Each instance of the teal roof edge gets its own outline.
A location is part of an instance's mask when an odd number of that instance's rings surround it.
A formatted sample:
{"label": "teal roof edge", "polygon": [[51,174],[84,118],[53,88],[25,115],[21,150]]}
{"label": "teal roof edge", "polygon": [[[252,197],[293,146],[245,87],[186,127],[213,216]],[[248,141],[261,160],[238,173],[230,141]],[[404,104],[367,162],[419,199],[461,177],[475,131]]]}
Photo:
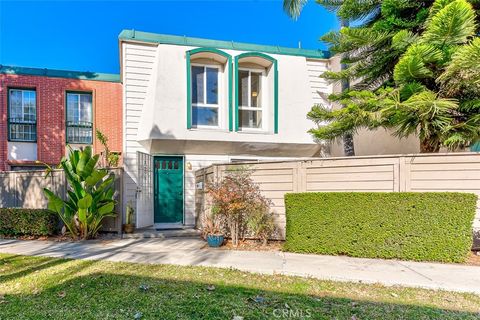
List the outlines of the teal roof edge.
{"label": "teal roof edge", "polygon": [[227,49],[245,51],[252,51],[263,52],[272,54],[276,54],[296,56],[303,56],[309,58],[326,59],[330,58],[330,53],[327,51],[296,48],[292,48],[276,46],[245,43],[197,38],[181,36],[152,33],[133,30],[123,30],[119,35],[119,40],[128,40],[155,43],[178,45],[198,47],[208,47],[222,49]]}
{"label": "teal roof edge", "polygon": [[68,78],[83,80],[101,81],[108,82],[120,82],[120,74],[113,74],[92,72],[88,71],[84,72],[80,71],[75,71],[61,70],[41,68],[37,68],[14,66],[10,66],[0,65],[0,74],[28,75],[49,77]]}

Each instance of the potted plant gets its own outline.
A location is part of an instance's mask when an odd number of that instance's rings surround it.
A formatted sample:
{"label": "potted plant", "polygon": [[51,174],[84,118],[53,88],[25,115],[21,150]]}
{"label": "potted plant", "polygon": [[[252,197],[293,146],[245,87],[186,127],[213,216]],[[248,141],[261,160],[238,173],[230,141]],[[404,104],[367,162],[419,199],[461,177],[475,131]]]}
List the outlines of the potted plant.
{"label": "potted plant", "polygon": [[123,226],[124,232],[127,233],[133,233],[135,228],[135,224],[133,223],[134,209],[131,203],[132,202],[128,202],[126,209],[126,222]]}
{"label": "potted plant", "polygon": [[205,214],[202,218],[202,233],[204,238],[207,242],[210,247],[219,247],[223,244],[224,240],[224,235],[221,229],[221,223],[218,217],[214,214]]}

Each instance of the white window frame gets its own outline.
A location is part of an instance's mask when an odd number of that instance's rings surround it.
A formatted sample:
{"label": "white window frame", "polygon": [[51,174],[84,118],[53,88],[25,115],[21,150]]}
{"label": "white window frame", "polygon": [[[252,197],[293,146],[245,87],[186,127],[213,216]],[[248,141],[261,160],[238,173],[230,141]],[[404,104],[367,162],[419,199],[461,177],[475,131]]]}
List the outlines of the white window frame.
{"label": "white window frame", "polygon": [[[207,83],[206,68],[213,68],[219,70],[217,71],[218,79],[217,78],[218,85],[217,100],[218,104],[198,103],[193,103],[193,101],[190,101],[191,106],[192,110],[191,111],[193,116],[193,107],[203,107],[208,108],[217,109],[218,113],[217,114],[218,122],[216,126],[204,125],[194,125],[192,116],[192,128],[197,129],[219,129],[223,127],[223,109],[222,105],[223,99],[223,69],[221,65],[214,64],[192,63],[191,64],[190,68],[197,67],[204,67],[203,88],[203,93],[204,101],[207,102]],[[190,84],[191,92],[190,97],[193,97],[193,86],[191,82]],[[188,81],[192,82],[193,77]],[[189,74],[193,74],[192,72]]]}
{"label": "white window frame", "polygon": [[[8,117],[9,115],[8,124],[8,140],[15,142],[36,142],[38,138],[37,133],[38,135],[37,128],[37,94],[36,89],[24,88],[8,88],[7,92],[8,96]],[[35,130],[35,139],[12,139],[11,128],[12,125],[33,125]],[[14,91],[21,91],[21,121],[12,121],[13,118],[12,113],[12,109],[11,92]],[[35,95],[34,103],[35,101],[35,108],[34,120],[25,120],[25,92],[33,92]],[[22,133],[25,134],[25,132]]]}
{"label": "white window frame", "polygon": [[[243,127],[239,125],[239,130],[245,132],[266,132],[268,127],[268,117],[269,119],[268,110],[268,91],[266,71],[265,69],[241,67],[237,69],[240,71],[249,71],[248,82],[248,106],[242,106],[239,101],[238,108],[238,114],[235,116],[240,118],[240,110],[253,111],[261,111],[262,115],[262,124],[260,128],[255,128]],[[260,86],[261,93],[261,97],[260,101],[261,107],[252,107],[251,98],[251,72],[257,73],[261,73]],[[236,90],[238,90],[238,83]]]}

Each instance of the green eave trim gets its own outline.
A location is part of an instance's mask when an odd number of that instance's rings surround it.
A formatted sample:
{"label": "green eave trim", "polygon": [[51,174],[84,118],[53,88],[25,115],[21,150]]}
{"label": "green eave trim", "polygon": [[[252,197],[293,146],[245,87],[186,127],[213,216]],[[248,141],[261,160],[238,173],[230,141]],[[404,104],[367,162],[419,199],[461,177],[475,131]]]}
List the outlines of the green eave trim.
{"label": "green eave trim", "polygon": [[246,43],[196,38],[181,36],[160,34],[144,32],[132,30],[123,30],[119,35],[119,40],[127,40],[154,43],[178,45],[186,46],[201,47],[247,51],[263,52],[271,54],[275,54],[295,56],[302,56],[307,58],[326,59],[330,58],[330,54],[328,51],[294,48]]}
{"label": "green eave trim", "polygon": [[[273,99],[274,121],[274,126],[273,130],[274,134],[278,134],[278,67],[277,60],[265,54],[257,52],[246,52],[235,57],[235,83],[238,88],[238,76],[239,60],[246,57],[260,57],[271,62],[272,64],[274,80],[274,95]],[[236,87],[235,94],[235,131],[238,131],[239,127],[239,115],[238,117],[239,109],[239,102],[238,89]]]}
{"label": "green eave trim", "polygon": [[232,57],[227,53],[218,49],[214,48],[195,48],[197,49],[190,50],[186,52],[187,83],[187,128],[190,129],[192,128],[192,122],[191,115],[192,111],[191,102],[191,63],[190,61],[193,55],[198,53],[207,52],[217,54],[226,58],[228,66],[228,111],[229,119],[228,121],[229,131],[233,131],[233,112],[232,91],[233,87],[232,72]]}
{"label": "green eave trim", "polygon": [[120,82],[120,74],[112,74],[92,72],[86,71],[87,72],[76,71],[58,70],[54,69],[34,68],[26,67],[8,66],[0,65],[0,74],[25,75],[40,76],[47,77],[68,78],[82,80],[100,81],[111,82]]}

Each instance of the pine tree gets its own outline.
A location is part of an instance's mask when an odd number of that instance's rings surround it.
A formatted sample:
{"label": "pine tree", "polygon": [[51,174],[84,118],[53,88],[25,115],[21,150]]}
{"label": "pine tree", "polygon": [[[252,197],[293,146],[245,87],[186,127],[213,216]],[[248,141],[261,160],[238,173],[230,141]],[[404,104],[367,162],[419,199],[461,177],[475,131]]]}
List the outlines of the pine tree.
{"label": "pine tree", "polygon": [[320,4],[335,11],[339,17],[356,21],[354,25],[326,35],[322,38],[330,44],[333,53],[342,54],[342,62],[347,64],[347,68],[339,72],[327,72],[324,77],[333,81],[355,81],[355,85],[350,90],[338,95],[332,95],[330,99],[342,104],[345,108],[332,110],[325,106],[315,106],[309,114],[310,119],[318,123],[330,122],[309,131],[318,139],[331,140],[349,134],[355,134],[359,128],[375,129],[379,127],[392,128],[396,136],[405,137],[414,134],[419,137],[421,152],[437,152],[442,145],[452,149],[464,147],[479,138],[480,119],[479,60],[478,20],[479,0],[448,0],[426,1],[398,0],[333,0],[327,1],[319,0]]}

